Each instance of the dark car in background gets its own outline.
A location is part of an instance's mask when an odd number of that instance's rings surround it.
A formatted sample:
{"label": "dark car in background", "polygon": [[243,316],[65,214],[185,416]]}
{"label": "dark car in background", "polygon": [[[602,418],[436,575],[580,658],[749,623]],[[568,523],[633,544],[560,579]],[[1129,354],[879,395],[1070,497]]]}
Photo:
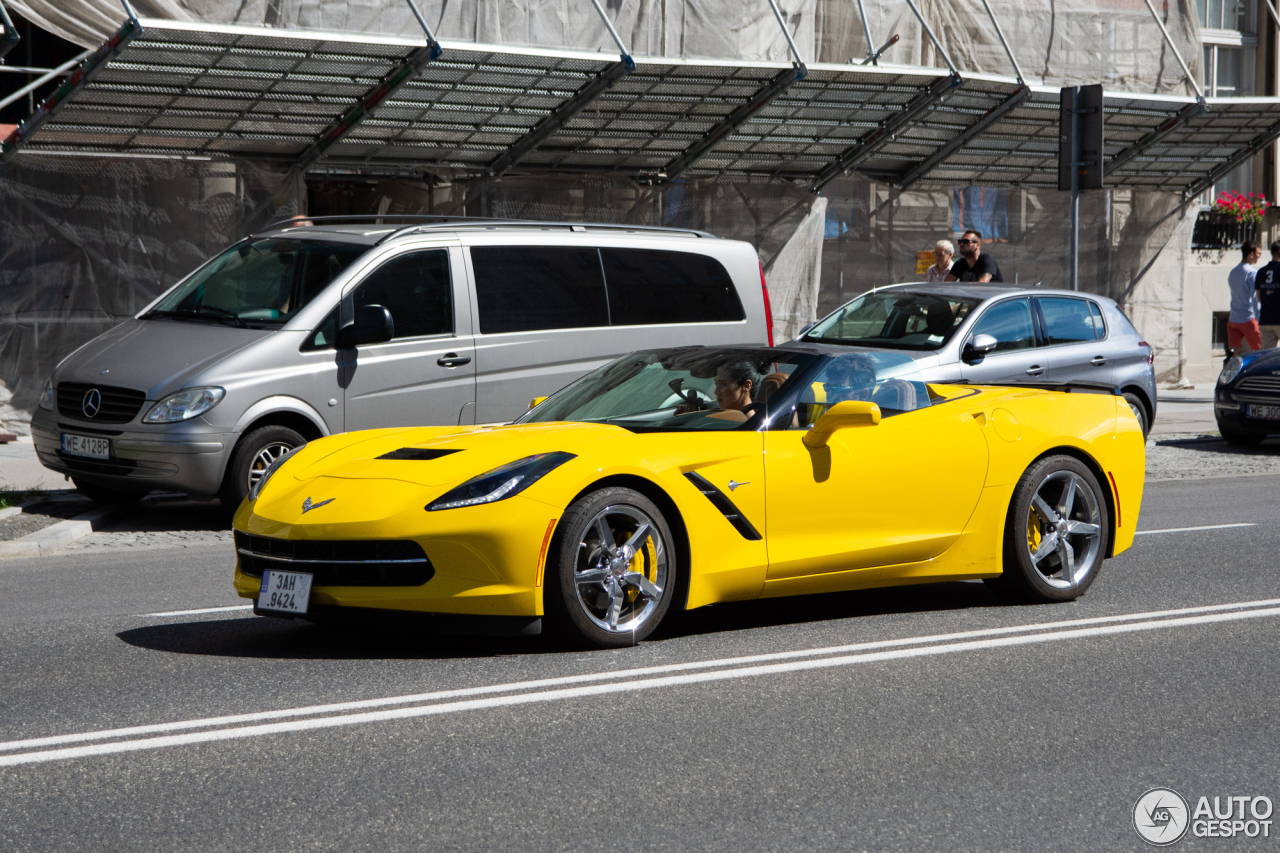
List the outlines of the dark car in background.
{"label": "dark car in background", "polygon": [[860,295],[805,330],[797,341],[839,349],[851,346],[900,350],[912,356],[928,382],[1029,383],[1101,382],[1120,389],[1147,435],[1156,415],[1156,386],[1152,349],[1112,299],[1074,291],[985,284],[932,284],[910,283],[879,288]]}
{"label": "dark car in background", "polygon": [[1222,437],[1231,444],[1246,446],[1257,444],[1270,435],[1280,435],[1280,349],[1268,349],[1228,359],[1218,378],[1214,399],[1215,417]]}

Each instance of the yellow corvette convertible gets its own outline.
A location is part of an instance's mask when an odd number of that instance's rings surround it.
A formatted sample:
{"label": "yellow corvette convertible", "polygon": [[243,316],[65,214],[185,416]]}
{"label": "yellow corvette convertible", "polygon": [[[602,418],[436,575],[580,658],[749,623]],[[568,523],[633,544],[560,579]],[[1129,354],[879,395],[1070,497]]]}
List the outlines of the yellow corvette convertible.
{"label": "yellow corvette convertible", "polygon": [[1144,485],[1143,431],[1118,391],[1073,385],[1057,389],[924,384],[908,355],[860,350],[835,356],[798,346],[775,348],[681,348],[636,353],[609,363],[541,402],[512,425],[387,429],[342,434],[313,441],[272,465],[235,515],[236,588],[261,614],[324,621],[410,620],[439,631],[522,634],[548,629],[596,647],[630,645],[651,633],[670,609],[757,598],[978,578],[1024,600],[1061,601],[1077,598],[1097,579],[1103,560],[1131,546]]}

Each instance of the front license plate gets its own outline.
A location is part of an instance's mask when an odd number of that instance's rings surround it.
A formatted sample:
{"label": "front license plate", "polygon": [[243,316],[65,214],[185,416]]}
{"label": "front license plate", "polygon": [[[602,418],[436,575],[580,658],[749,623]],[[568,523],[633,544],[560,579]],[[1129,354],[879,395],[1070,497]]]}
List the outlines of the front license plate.
{"label": "front license plate", "polygon": [[1247,415],[1252,418],[1275,420],[1280,420],[1280,406],[1256,405],[1250,404],[1247,408]]}
{"label": "front license plate", "polygon": [[99,437],[68,434],[61,434],[62,451],[66,454],[101,459],[110,459],[110,443],[109,439]]}
{"label": "front license plate", "polygon": [[260,610],[272,610],[300,614],[308,613],[309,597],[313,574],[264,570],[260,594],[256,603]]}

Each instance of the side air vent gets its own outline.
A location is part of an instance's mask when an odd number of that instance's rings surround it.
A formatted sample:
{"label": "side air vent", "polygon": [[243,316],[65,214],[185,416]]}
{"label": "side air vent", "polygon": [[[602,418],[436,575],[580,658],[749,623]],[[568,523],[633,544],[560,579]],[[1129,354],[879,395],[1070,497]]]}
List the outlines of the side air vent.
{"label": "side air vent", "polygon": [[741,513],[734,503],[720,490],[702,476],[694,472],[689,472],[684,475],[725,517],[734,528],[746,539],[752,541],[757,541],[763,539],[761,535]]}
{"label": "side air vent", "polygon": [[413,460],[424,461],[437,459],[460,451],[459,449],[441,449],[410,447],[404,447],[378,456],[377,459],[394,460]]}

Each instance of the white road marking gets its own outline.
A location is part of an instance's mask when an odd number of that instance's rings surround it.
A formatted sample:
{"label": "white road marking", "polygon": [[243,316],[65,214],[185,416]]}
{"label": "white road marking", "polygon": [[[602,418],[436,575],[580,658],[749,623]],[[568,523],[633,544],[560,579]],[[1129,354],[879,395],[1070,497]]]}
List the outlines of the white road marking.
{"label": "white road marking", "polygon": [[1164,533],[1185,532],[1257,526],[1256,523],[1231,523],[1226,524],[1177,528],[1158,529],[1152,530],[1137,531],[1135,535],[1159,534]]}
{"label": "white road marking", "polygon": [[244,610],[252,610],[254,605],[237,605],[235,606],[227,606],[176,611],[142,614],[141,617],[168,617],[192,615],[221,612]]}
{"label": "white road marking", "polygon": [[[153,725],[0,743],[0,750],[6,751],[194,728],[206,728],[281,717],[329,714],[315,718],[53,749],[0,756],[0,767],[61,760],[182,745],[418,717],[607,694],[949,653],[1266,617],[1280,616],[1280,598],[1268,600],[1027,625],[859,644],[582,675],[439,692]],[[356,713],[341,713],[362,708],[412,703],[519,690],[528,691],[510,695]],[[812,657],[854,650],[862,653],[750,666],[742,664],[799,657]],[[730,667],[716,671],[651,678],[635,677],[707,667]],[[530,689],[594,681],[610,680],[616,683],[543,690]],[[917,646],[926,643],[924,647],[871,652],[865,650],[890,646]],[[987,636],[982,640],[953,641],[957,638]],[[993,637],[1020,631],[1022,636]],[[1052,630],[1089,624],[1094,627]]]}

